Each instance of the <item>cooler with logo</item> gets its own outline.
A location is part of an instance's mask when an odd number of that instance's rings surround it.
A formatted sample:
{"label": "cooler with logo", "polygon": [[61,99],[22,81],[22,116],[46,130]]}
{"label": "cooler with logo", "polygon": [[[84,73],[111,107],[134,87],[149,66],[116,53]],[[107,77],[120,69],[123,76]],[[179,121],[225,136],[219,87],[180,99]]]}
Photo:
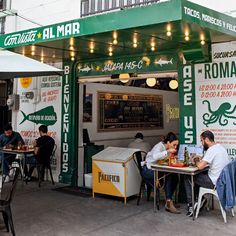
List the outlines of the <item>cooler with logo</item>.
{"label": "cooler with logo", "polygon": [[127,148],[115,147],[107,147],[106,149],[100,152],[92,157],[92,165],[93,187],[93,198],[96,192],[97,193],[111,195],[125,198],[124,199],[125,205],[127,197],[138,194],[141,182],[141,177],[138,169],[132,157],[134,152],[139,151],[138,149]]}

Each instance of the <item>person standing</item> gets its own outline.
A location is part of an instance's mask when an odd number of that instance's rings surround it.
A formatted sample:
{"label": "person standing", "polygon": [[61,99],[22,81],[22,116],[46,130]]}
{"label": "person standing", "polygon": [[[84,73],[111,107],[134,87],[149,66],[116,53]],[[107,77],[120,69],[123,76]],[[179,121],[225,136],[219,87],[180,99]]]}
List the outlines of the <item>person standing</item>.
{"label": "person standing", "polygon": [[[178,139],[176,135],[172,132],[169,132],[162,142],[160,142],[153,147],[151,151],[147,153],[146,159],[146,163],[143,168],[143,175],[147,183],[150,183],[153,187],[154,183],[154,172],[151,168],[151,164],[157,162],[157,161],[166,159],[170,158],[170,154],[174,154],[177,152],[178,142],[179,144]],[[172,197],[176,189],[178,182],[178,175],[173,173],[171,174],[166,175],[166,173],[162,172],[158,173],[158,178],[162,178],[165,174],[164,192],[165,190],[166,201],[165,208],[167,212],[179,214],[180,213],[173,204]]]}
{"label": "person standing", "polygon": [[148,153],[151,149],[151,147],[149,143],[144,141],[143,139],[144,137],[142,133],[140,132],[139,132],[135,135],[134,139],[135,138],[131,143],[129,143],[128,147],[131,148],[140,149],[140,150],[145,152]]}
{"label": "person standing", "polygon": [[[17,132],[13,131],[12,127],[10,124],[6,124],[4,127],[4,132],[1,136],[0,134],[0,147],[13,147],[19,145],[23,145],[24,143],[24,141],[20,134]],[[3,154],[1,157],[3,165],[3,175],[5,175],[5,180],[6,182],[9,181],[9,172],[10,166],[15,159],[16,157],[16,155],[10,154]]]}
{"label": "person standing", "polygon": [[[203,158],[197,156],[193,158],[193,162],[198,168],[198,169],[202,170],[208,166],[209,166],[209,169],[194,176],[194,182],[198,188],[203,187],[213,189],[215,186],[218,178],[220,174],[223,169],[229,162],[229,157],[225,148],[220,144],[215,143],[214,139],[214,135],[211,131],[207,130],[200,135],[201,142],[203,146],[205,153]],[[191,185],[190,180],[188,176],[186,176],[184,181],[187,200],[187,204],[188,208],[187,216],[193,216],[192,196]],[[201,205],[202,207],[205,200],[204,198]],[[193,208],[197,207],[196,203]]]}

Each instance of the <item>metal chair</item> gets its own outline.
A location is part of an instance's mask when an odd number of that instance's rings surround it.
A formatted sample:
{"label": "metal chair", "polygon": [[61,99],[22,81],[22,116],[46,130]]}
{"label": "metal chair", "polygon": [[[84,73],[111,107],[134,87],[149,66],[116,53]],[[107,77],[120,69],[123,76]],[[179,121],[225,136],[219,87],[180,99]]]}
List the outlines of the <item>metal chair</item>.
{"label": "metal chair", "polygon": [[[196,214],[196,218],[198,218],[198,216],[200,209],[202,198],[205,194],[210,194],[214,195],[217,199],[218,200],[222,215],[223,219],[224,219],[224,223],[227,223],[226,216],[226,212],[222,206],[219,200],[219,197],[217,193],[216,188],[212,189],[211,189],[200,187],[198,199]],[[234,215],[234,209],[232,207],[231,211],[233,217]],[[214,199],[211,200],[214,201]]]}
{"label": "metal chair", "polygon": [[[234,215],[235,195],[236,194],[235,187],[236,166],[236,160],[234,160],[226,165],[221,172],[221,173],[217,181],[216,185],[214,189],[210,189],[202,187],[200,187],[198,199],[198,202],[196,214],[196,219],[198,216],[202,199],[202,197],[206,194],[211,194],[211,195],[216,197],[219,203],[219,204],[223,218],[225,223],[227,223],[226,217],[226,213],[225,209],[227,204],[227,208],[230,208],[233,217]],[[228,203],[226,203],[226,198],[228,194],[230,199]],[[212,203],[214,203],[214,199],[212,197]],[[226,175],[228,180],[227,182],[226,180]],[[223,187],[222,189],[220,188]]]}
{"label": "metal chair", "polygon": [[37,164],[38,180],[38,184],[40,188],[41,186],[41,182],[43,181],[44,177],[44,175],[45,169],[49,170],[50,175],[53,186],[54,184],[53,176],[52,174],[51,163],[57,149],[57,145],[55,143],[54,146],[52,153],[50,157],[50,161],[47,163],[39,163]]}
{"label": "metal chair", "polygon": [[134,161],[139,171],[141,177],[141,181],[139,193],[137,201],[137,205],[139,205],[141,199],[142,193],[146,186],[147,197],[147,201],[151,200],[150,199],[150,195],[151,195],[152,188],[154,188],[153,184],[149,183],[147,183],[143,175],[142,170],[142,162],[144,162],[146,158],[147,153],[143,151],[138,151],[134,153],[133,156]]}
{"label": "metal chair", "polygon": [[2,212],[3,218],[8,233],[9,231],[9,224],[13,236],[15,235],[14,225],[13,222],[11,208],[11,203],[15,192],[18,179],[20,173],[20,169],[17,167],[13,167],[14,173],[13,181],[8,183],[4,183],[4,177],[1,191],[0,208],[0,212]]}

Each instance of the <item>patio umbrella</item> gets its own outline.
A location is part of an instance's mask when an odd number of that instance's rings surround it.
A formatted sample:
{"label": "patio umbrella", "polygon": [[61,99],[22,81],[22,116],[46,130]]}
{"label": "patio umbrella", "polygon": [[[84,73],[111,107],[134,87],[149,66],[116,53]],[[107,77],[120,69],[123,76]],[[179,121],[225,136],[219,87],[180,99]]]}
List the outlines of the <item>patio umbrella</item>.
{"label": "patio umbrella", "polygon": [[40,62],[24,56],[13,52],[1,49],[0,50],[0,79],[6,79],[22,77],[32,77],[36,76],[53,75],[62,75],[63,71],[59,69]]}

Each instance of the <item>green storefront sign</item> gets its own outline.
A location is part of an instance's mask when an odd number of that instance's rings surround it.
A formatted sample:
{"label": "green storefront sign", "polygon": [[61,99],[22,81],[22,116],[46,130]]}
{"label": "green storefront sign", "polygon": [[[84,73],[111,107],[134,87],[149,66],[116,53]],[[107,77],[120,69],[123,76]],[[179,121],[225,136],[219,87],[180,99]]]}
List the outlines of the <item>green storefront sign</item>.
{"label": "green storefront sign", "polygon": [[108,59],[96,61],[83,62],[79,62],[77,66],[77,74],[80,76],[107,75],[113,74],[128,73],[142,73],[156,71],[156,72],[171,71],[177,71],[178,57],[174,52],[172,53],[147,55],[145,56],[123,57]]}
{"label": "green storefront sign", "polygon": [[208,8],[202,7],[198,5],[188,1],[183,0],[182,3],[182,19],[187,21],[190,23],[194,23],[199,25],[203,27],[208,27],[208,28],[234,36],[236,36],[236,23],[235,18],[220,13],[215,11]]}
{"label": "green storefront sign", "polygon": [[77,98],[78,88],[77,82],[74,78],[75,78],[75,64],[67,61],[64,61],[64,75],[62,81],[62,106],[61,115],[62,119],[61,128],[61,172],[59,177],[59,181],[65,183],[70,184],[77,187],[78,156],[78,136],[77,132],[78,122],[78,107],[76,102]]}
{"label": "green storefront sign", "polygon": [[[10,48],[32,44],[35,44],[50,41],[64,39],[74,37],[90,35],[118,30],[140,27],[164,23],[168,22],[181,21],[181,20],[197,24],[203,27],[207,27],[214,30],[234,36],[236,36],[236,24],[234,18],[184,0],[172,0],[144,7],[129,9],[122,11],[118,11],[111,14],[105,14],[61,23],[12,33],[3,35],[0,38],[0,48]],[[167,12],[171,12],[171,14],[166,14]]]}
{"label": "green storefront sign", "polygon": [[194,66],[192,65],[184,65],[186,66],[181,66],[179,70],[179,93],[180,121],[180,143],[183,144],[196,144],[196,114],[195,87]]}

